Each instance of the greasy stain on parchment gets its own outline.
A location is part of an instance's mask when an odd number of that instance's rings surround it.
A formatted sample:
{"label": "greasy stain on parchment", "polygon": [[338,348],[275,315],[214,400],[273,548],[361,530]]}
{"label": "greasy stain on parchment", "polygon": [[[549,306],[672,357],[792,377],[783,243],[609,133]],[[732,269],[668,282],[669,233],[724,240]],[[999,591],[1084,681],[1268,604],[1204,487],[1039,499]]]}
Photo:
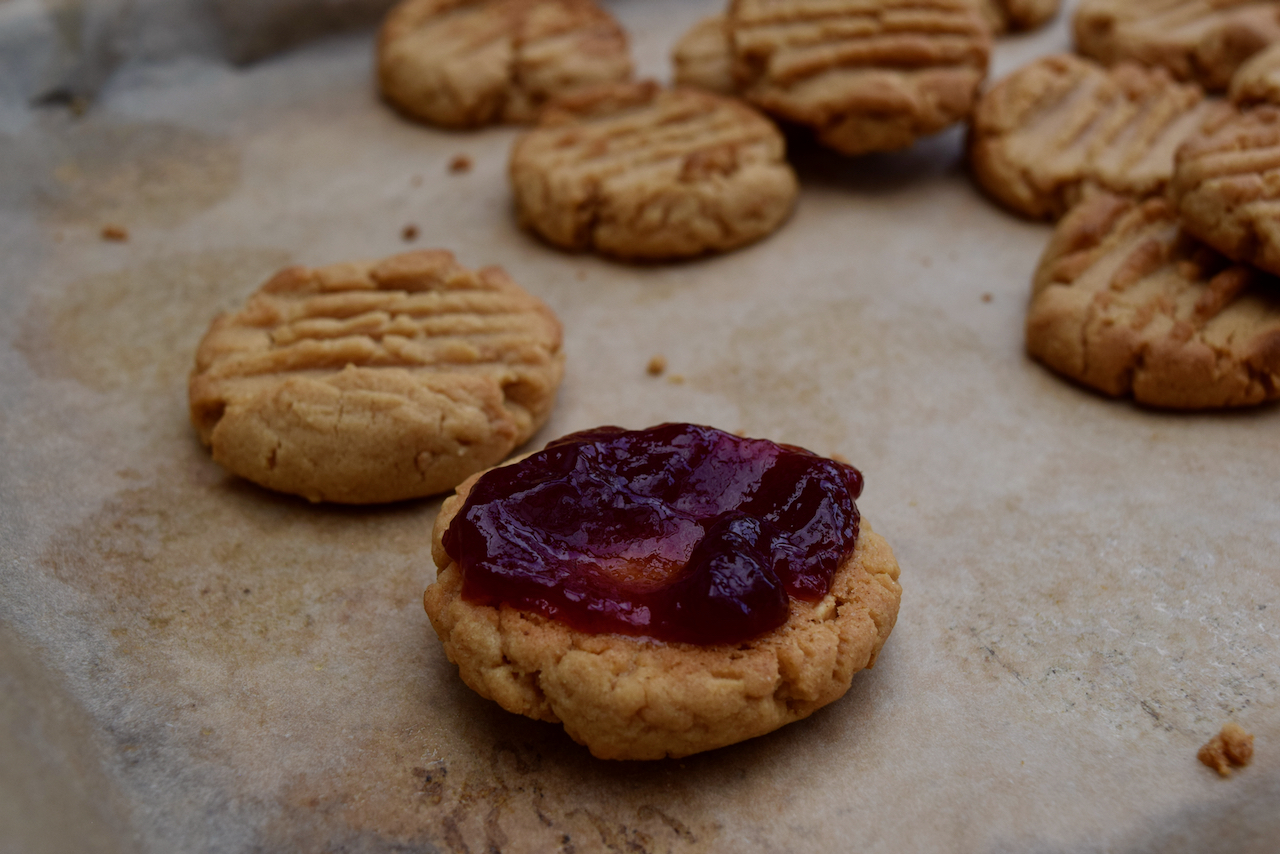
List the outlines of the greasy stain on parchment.
{"label": "greasy stain on parchment", "polygon": [[[546,851],[699,851],[715,839],[719,820],[698,795],[701,788],[727,773],[723,768],[683,775],[675,763],[658,763],[637,771],[622,763],[598,763],[556,727],[512,716],[468,691],[446,659],[420,606],[421,591],[432,577],[428,544],[437,501],[358,509],[317,506],[269,493],[208,468],[159,466],[153,484],[122,490],[93,517],[53,539],[41,558],[42,568],[78,593],[80,604],[56,630],[63,643],[80,638],[71,668],[84,702],[113,741],[112,769],[136,793],[159,791],[176,802],[155,812],[186,815],[176,804],[214,804],[212,850],[251,829],[261,850],[344,847],[349,850]],[[750,749],[729,760],[735,767],[749,764]]]}
{"label": "greasy stain on parchment", "polygon": [[134,390],[151,396],[158,387],[182,385],[193,366],[195,348],[216,314],[239,303],[278,268],[288,265],[291,256],[283,250],[241,249],[233,251],[177,254],[109,273],[97,274],[35,291],[14,344],[34,371],[43,378],[72,379],[95,391]]}
{"label": "greasy stain on parchment", "polygon": [[77,120],[63,116],[46,116],[41,124],[37,150],[27,149],[23,155],[36,163],[36,203],[55,224],[99,227],[108,222],[128,226],[175,226],[227,198],[241,182],[241,156],[229,141],[193,129],[162,123],[119,123],[115,120],[90,118]]}

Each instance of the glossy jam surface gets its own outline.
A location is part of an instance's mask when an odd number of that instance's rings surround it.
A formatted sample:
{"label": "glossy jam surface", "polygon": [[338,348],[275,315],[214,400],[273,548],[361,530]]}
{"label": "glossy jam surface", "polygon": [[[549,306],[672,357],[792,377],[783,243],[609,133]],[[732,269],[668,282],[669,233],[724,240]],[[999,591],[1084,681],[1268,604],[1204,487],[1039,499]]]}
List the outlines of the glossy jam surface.
{"label": "glossy jam surface", "polygon": [[862,476],[856,469],[795,447],[739,437],[711,428],[685,424],[666,424],[638,432],[605,427],[566,436],[520,462],[492,470],[479,479],[443,537],[445,549],[462,570],[464,599],[481,604],[503,603],[539,613],[590,633],[612,632],[702,644],[735,643],[761,634],[787,622],[790,597],[816,602],[828,592],[834,572],[853,551],[860,526],[855,500],[862,491]]}

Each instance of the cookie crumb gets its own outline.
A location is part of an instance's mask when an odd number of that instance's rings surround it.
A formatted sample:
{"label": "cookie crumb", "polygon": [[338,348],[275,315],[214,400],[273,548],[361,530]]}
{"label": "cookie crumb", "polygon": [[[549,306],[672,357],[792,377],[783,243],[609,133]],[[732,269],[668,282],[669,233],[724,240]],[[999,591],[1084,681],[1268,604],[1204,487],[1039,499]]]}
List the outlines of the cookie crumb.
{"label": "cookie crumb", "polygon": [[419,230],[417,226],[411,223],[404,226],[401,233],[401,236],[404,241],[409,242],[416,240],[419,235]]}
{"label": "cookie crumb", "polygon": [[982,302],[989,303],[993,301],[993,295],[989,292],[984,292],[981,297]]}
{"label": "cookie crumb", "polygon": [[1253,735],[1244,730],[1240,725],[1234,722],[1229,722],[1222,727],[1221,731],[1200,748],[1197,757],[1204,764],[1217,771],[1220,776],[1228,778],[1231,774],[1231,766],[1243,767],[1249,764],[1253,755]]}
{"label": "cookie crumb", "polygon": [[101,238],[104,240],[118,242],[127,242],[129,239],[129,231],[123,226],[115,224],[107,224],[102,227],[101,232]]}
{"label": "cookie crumb", "polygon": [[685,377],[680,374],[673,374],[668,377],[668,382],[675,385],[681,385],[685,383]]}
{"label": "cookie crumb", "polygon": [[658,376],[662,374],[666,369],[667,365],[667,361],[663,355],[654,355],[647,363],[646,371],[649,375]]}
{"label": "cookie crumb", "polygon": [[473,162],[471,158],[464,154],[458,154],[453,157],[449,164],[449,171],[454,174],[462,174],[471,171],[473,166]]}

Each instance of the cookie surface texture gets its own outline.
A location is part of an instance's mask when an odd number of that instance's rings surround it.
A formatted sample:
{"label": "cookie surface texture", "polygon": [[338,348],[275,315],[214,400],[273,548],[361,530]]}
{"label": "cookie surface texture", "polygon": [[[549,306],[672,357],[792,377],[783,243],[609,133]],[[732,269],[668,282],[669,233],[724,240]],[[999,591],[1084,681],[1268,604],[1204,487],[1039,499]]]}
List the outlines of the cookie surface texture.
{"label": "cookie surface texture", "polygon": [[378,81],[384,97],[404,113],[422,121],[449,127],[467,128],[498,122],[531,123],[547,100],[588,86],[630,79],[632,67],[626,37],[616,21],[592,0],[407,0],[388,12],[380,33],[377,54]]}
{"label": "cookie surface texture", "polygon": [[977,0],[981,12],[995,33],[1018,32],[1038,28],[1057,15],[1060,8],[1060,0]]}
{"label": "cookie surface texture", "polygon": [[265,487],[319,501],[363,504],[426,496],[451,489],[471,474],[498,463],[533,434],[549,415],[563,371],[560,323],[547,307],[517,286],[500,268],[463,269],[447,251],[424,251],[394,256],[378,262],[287,268],[268,281],[239,311],[218,316],[200,344],[189,383],[190,419],[215,460],[231,471]]}
{"label": "cookie surface texture", "polygon": [[593,250],[623,259],[673,259],[732,249],[769,235],[787,219],[797,195],[797,179],[785,159],[785,141],[774,124],[741,101],[693,89],[660,89],[654,83],[603,87],[553,104],[544,113],[539,126],[521,137],[513,148],[510,173],[520,223],[553,244],[572,250]]}
{"label": "cookie surface texture", "polygon": [[1191,409],[1253,405],[1280,398],[1280,281],[1254,268],[1234,263],[1180,230],[1172,205],[1162,197],[1139,202],[1100,192],[1081,203],[1059,223],[1037,271],[1026,328],[1028,352],[1056,371],[1112,396],[1132,395],[1139,402],[1164,408]]}
{"label": "cookie surface texture", "polygon": [[1212,92],[1226,89],[1234,72],[1244,61],[1273,42],[1280,41],[1280,5],[1273,0],[1081,0],[1073,21],[1076,49],[1108,66],[1128,59],[1149,66],[1165,67],[1179,80],[1196,82]]}
{"label": "cookie surface texture", "polygon": [[727,21],[722,14],[703,19],[682,36],[673,49],[672,56],[675,83],[680,86],[689,86],[731,96],[736,90],[731,59]]}
{"label": "cookie surface texture", "polygon": [[440,572],[424,596],[425,608],[448,656],[470,688],[512,712],[545,721],[562,723],[567,733],[601,759],[654,759],[685,756],[758,736],[805,717],[846,693],[856,672],[873,665],[896,620],[901,593],[898,567],[888,544],[864,521],[854,553],[836,571],[829,595],[814,604],[793,600],[788,623],[746,643],[709,646],[661,642],[616,634],[587,634],[542,616],[503,605],[495,607],[472,604],[461,597],[462,573],[444,550],[442,536],[465,499],[474,478],[446,501],[435,524],[433,554]]}
{"label": "cookie surface texture", "polygon": [[769,114],[812,128],[820,142],[847,155],[903,149],[922,136],[934,133],[969,117],[986,72],[991,46],[991,29],[972,0],[733,0],[727,15],[738,92]]}
{"label": "cookie surface texture", "polygon": [[1205,98],[1199,86],[1175,83],[1165,71],[1123,63],[1108,70],[1087,59],[1064,54],[1042,58],[1008,75],[984,94],[976,109],[970,135],[970,165],[979,184],[999,202],[1028,217],[1056,220],[1093,188],[1139,197],[1162,193],[1171,177],[1177,146],[1200,128],[1231,111],[1227,105]]}
{"label": "cookie surface texture", "polygon": [[1263,104],[1270,104],[1280,106],[1280,42],[1276,42],[1266,49],[1256,54],[1240,67],[1232,78],[1229,91],[1230,99],[1238,105],[1245,106]]}
{"label": "cookie surface texture", "polygon": [[1280,107],[1265,106],[1232,116],[1219,125],[1189,139],[1178,151],[1170,191],[1185,229],[1230,258],[1280,274]]}

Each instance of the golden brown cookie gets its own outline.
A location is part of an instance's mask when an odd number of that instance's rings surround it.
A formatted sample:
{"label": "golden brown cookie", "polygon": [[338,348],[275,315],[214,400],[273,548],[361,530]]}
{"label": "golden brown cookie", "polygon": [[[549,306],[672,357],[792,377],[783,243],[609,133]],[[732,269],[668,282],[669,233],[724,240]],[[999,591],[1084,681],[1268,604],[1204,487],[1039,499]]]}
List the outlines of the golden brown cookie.
{"label": "golden brown cookie", "polygon": [[732,0],[727,17],[738,92],[773,116],[811,127],[822,143],[848,155],[906,148],[919,138],[968,118],[987,70],[992,32],[972,0]]}
{"label": "golden brown cookie", "polygon": [[856,672],[871,667],[895,623],[901,595],[898,566],[889,546],[864,520],[854,553],[836,571],[830,593],[815,604],[792,600],[789,621],[764,635],[740,644],[702,646],[614,634],[588,634],[546,617],[504,605],[478,605],[461,597],[462,573],[443,547],[443,536],[478,477],[468,480],[445,503],[434,526],[433,555],[440,572],[424,595],[424,605],[449,657],[467,686],[510,711],[540,720],[562,723],[567,733],[601,759],[653,759],[685,756],[758,736],[805,717],[846,693]]}
{"label": "golden brown cookie", "polygon": [[500,268],[463,269],[447,251],[410,252],[376,262],[288,268],[275,275],[236,312],[219,316],[201,342],[189,386],[191,420],[216,461],[237,474],[266,487],[312,500],[362,504],[425,496],[448,490],[476,471],[496,464],[531,436],[549,415],[563,371],[560,323],[546,306],[517,286]]}
{"label": "golden brown cookie", "polygon": [[651,83],[611,85],[556,102],[544,112],[540,125],[517,140],[509,169],[520,223],[551,243],[572,250],[590,250],[625,259],[670,259],[728,250],[762,238],[777,229],[791,212],[797,192],[796,177],[785,159],[785,141],[775,125],[743,102],[694,89],[663,90]]}
{"label": "golden brown cookie", "polygon": [[547,100],[592,85],[630,79],[632,68],[625,35],[615,20],[592,0],[405,0],[389,12],[380,31],[377,54],[378,81],[384,98],[411,117],[447,127],[475,127],[494,122],[531,123]]}
{"label": "golden brown cookie", "polygon": [[1238,105],[1270,104],[1280,106],[1280,42],[1276,42],[1266,49],[1254,55],[1238,69],[1232,78],[1229,91],[1231,100]]}
{"label": "golden brown cookie", "polygon": [[1170,192],[1185,229],[1228,257],[1280,275],[1280,107],[1266,106],[1231,116],[1187,140],[1177,152]]}
{"label": "golden brown cookie", "polygon": [[1107,70],[1092,61],[1064,54],[1042,58],[1010,74],[984,94],[974,115],[970,139],[970,164],[979,184],[992,196],[1015,211],[1034,218],[1056,219],[1089,191],[1098,188],[1141,198],[1162,192],[1172,174],[1174,152],[1197,129],[1229,111],[1226,105],[1205,99],[1199,86],[1175,83],[1165,71],[1124,63]]}
{"label": "golden brown cookie", "polygon": [[678,41],[672,52],[675,83],[680,86],[694,87],[726,95],[733,95],[736,90],[733,73],[727,24],[724,15],[717,15],[700,20]]}
{"label": "golden brown cookie", "polygon": [[1073,22],[1076,45],[1080,52],[1109,66],[1127,60],[1166,68],[1179,80],[1196,82],[1212,92],[1226,89],[1235,70],[1248,58],[1271,43],[1280,40],[1280,4],[1272,0],[1080,0]]}
{"label": "golden brown cookie", "polygon": [[1172,205],[1162,197],[1141,202],[1100,192],[1078,205],[1060,222],[1038,267],[1026,327],[1027,346],[1030,354],[1058,372],[1112,396],[1132,395],[1137,401],[1154,406],[1181,409],[1228,407],[1258,404],[1280,397],[1280,283],[1272,276],[1232,262],[1180,230]]}
{"label": "golden brown cookie", "polygon": [[977,0],[981,12],[995,33],[1018,32],[1038,28],[1056,16],[1060,7],[1060,0]]}

